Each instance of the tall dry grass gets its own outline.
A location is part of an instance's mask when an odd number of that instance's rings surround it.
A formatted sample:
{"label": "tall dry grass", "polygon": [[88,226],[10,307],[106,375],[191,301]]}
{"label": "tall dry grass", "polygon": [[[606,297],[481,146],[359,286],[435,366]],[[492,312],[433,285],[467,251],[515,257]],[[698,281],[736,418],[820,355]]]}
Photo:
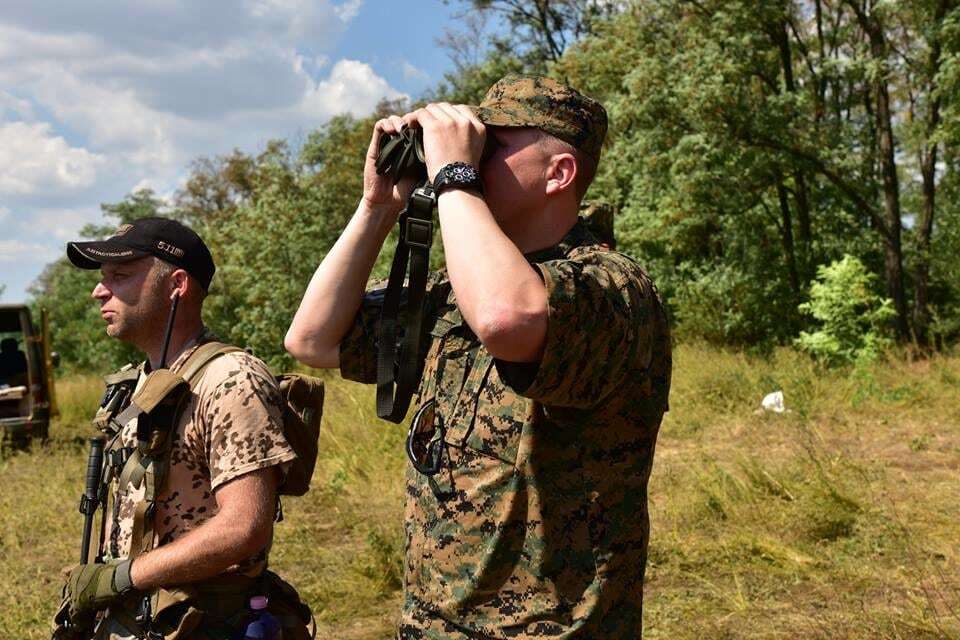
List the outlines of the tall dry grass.
{"label": "tall dry grass", "polygon": [[[960,638],[960,356],[941,356],[914,363],[895,358],[864,370],[823,370],[792,350],[778,351],[765,360],[696,345],[683,345],[677,350],[671,408],[662,430],[650,485],[652,533],[645,603],[646,637],[659,639],[768,638]],[[285,521],[277,526],[273,566],[298,586],[317,614],[321,638],[389,639],[399,605],[404,427],[375,420],[372,390],[329,376],[320,458],[310,494],[285,501]],[[81,518],[76,509],[86,452],[87,419],[101,392],[95,377],[81,377],[59,381],[62,419],[52,427],[49,444],[3,455],[0,464],[0,638],[43,638],[59,591],[59,568],[76,560]],[[783,389],[790,412],[779,415],[757,411],[763,394]]]}

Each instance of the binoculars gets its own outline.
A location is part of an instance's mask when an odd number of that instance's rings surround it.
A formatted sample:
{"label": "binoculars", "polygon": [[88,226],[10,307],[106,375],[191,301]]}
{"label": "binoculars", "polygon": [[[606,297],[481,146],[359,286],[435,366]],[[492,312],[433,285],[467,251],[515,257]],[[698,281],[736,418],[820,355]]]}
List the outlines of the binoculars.
{"label": "binoculars", "polygon": [[[382,134],[379,141],[379,147],[376,165],[377,175],[391,175],[394,184],[407,177],[413,178],[417,186],[427,182],[427,177],[423,139],[423,131],[418,127],[406,127],[398,133]],[[483,152],[481,158],[481,163],[487,159],[496,149],[498,145],[496,138],[488,131]]]}
{"label": "binoculars", "polygon": [[380,138],[378,155],[376,163],[377,174],[391,176],[394,184],[407,177],[413,178],[416,183],[420,184],[427,180],[422,129],[418,128],[406,127],[398,133],[389,134],[383,133]]}

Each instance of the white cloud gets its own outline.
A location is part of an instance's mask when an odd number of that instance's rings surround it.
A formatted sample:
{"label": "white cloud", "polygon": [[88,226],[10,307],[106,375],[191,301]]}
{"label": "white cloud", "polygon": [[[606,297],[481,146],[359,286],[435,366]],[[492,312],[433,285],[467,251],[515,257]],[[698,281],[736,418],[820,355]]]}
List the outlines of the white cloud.
{"label": "white cloud", "polygon": [[25,242],[17,240],[0,240],[0,263],[16,263],[27,259],[31,261],[36,261],[39,259],[45,261],[49,261],[59,257],[59,252],[51,247],[42,243],[32,242]]}
{"label": "white cloud", "polygon": [[[17,295],[48,259],[62,254],[63,241],[75,238],[83,224],[102,221],[99,203],[117,201],[138,187],[148,186],[165,197],[182,185],[191,160],[199,156],[227,153],[236,148],[255,153],[267,140],[299,135],[340,113],[366,114],[383,98],[405,97],[364,61],[331,59],[330,54],[363,6],[362,0],[228,0],[193,3],[176,0],[65,2],[58,0],[5,0],[0,15],[0,233],[4,255],[22,255],[4,270],[9,295]],[[30,256],[24,247],[47,247]]]}
{"label": "white cloud", "polygon": [[0,124],[0,194],[30,194],[44,188],[74,189],[90,185],[95,180],[97,167],[104,163],[104,158],[85,149],[71,147],[63,137],[52,135],[50,123],[31,124],[20,122]]}
{"label": "white cloud", "polygon": [[392,88],[386,80],[376,74],[368,64],[354,60],[340,60],[334,65],[328,78],[317,83],[304,97],[302,108],[305,114],[315,114],[325,118],[335,114],[348,112],[357,115],[365,114],[371,111],[382,98],[390,99],[407,98],[408,96]]}
{"label": "white cloud", "polygon": [[430,78],[429,74],[418,68],[408,61],[405,60],[401,62],[401,70],[405,80],[428,81]]}
{"label": "white cloud", "polygon": [[32,120],[34,117],[34,111],[31,103],[27,100],[22,99],[3,91],[0,91],[0,121],[5,120]]}
{"label": "white cloud", "polygon": [[348,0],[334,7],[334,10],[337,16],[344,22],[348,22],[355,18],[363,4],[363,0]]}
{"label": "white cloud", "polygon": [[33,237],[41,235],[48,239],[51,235],[56,241],[53,245],[62,247],[63,242],[78,239],[80,229],[90,223],[101,223],[103,219],[99,206],[76,208],[41,208],[30,211],[29,218],[22,219],[20,226],[24,231],[31,232]]}

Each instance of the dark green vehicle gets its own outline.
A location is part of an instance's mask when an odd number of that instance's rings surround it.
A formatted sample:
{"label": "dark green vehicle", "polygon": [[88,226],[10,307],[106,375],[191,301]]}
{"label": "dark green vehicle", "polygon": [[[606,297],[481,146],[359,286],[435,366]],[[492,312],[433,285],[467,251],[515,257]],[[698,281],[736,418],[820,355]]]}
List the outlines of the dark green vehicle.
{"label": "dark green vehicle", "polygon": [[34,437],[47,438],[50,418],[57,415],[52,371],[58,356],[51,353],[48,336],[46,313],[42,311],[39,331],[32,321],[30,310],[26,305],[0,305],[0,434],[6,440],[20,444],[25,443]]}

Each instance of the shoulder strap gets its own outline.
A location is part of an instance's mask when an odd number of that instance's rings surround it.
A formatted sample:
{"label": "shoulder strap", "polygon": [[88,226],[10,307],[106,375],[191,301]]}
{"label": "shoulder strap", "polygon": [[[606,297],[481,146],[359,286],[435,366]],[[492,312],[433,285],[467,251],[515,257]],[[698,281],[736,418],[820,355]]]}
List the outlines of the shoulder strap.
{"label": "shoulder strap", "polygon": [[241,348],[221,342],[212,341],[203,344],[197,347],[184,363],[180,371],[180,375],[190,386],[192,391],[199,380],[199,375],[205,368],[209,364],[215,359],[220,356],[229,353],[244,351]]}
{"label": "shoulder strap", "polygon": [[[433,231],[432,215],[436,204],[436,196],[428,182],[411,193],[406,208],[399,218],[400,230],[397,248],[392,264],[381,312],[377,369],[377,386],[376,403],[378,417],[397,423],[404,419],[416,386],[421,328],[429,264],[429,254]],[[398,322],[401,294],[409,260],[410,266],[406,320],[403,337],[398,352],[397,347]]]}

